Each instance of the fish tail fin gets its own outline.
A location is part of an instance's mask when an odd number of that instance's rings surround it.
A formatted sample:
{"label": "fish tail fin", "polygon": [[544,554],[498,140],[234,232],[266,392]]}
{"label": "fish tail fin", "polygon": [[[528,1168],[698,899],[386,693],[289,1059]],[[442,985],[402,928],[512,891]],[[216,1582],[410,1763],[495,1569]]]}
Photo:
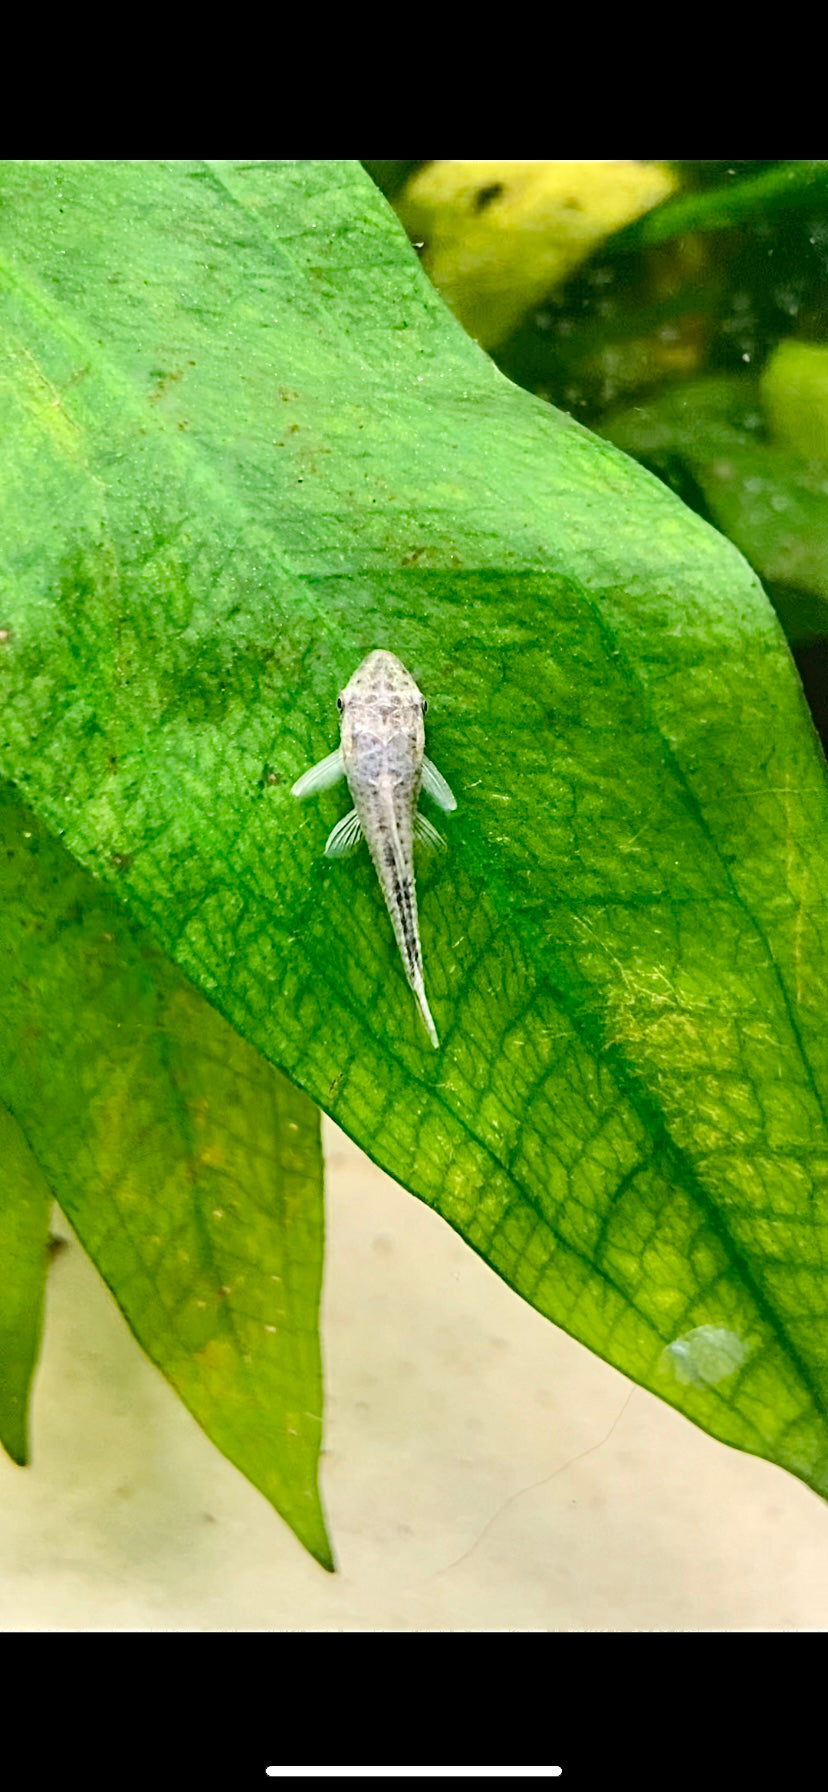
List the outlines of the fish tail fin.
{"label": "fish tail fin", "polygon": [[424,988],[422,984],[413,989],[421,1014],[432,1044],[435,1049],[440,1050],[440,1044],[436,1029],[425,994]]}

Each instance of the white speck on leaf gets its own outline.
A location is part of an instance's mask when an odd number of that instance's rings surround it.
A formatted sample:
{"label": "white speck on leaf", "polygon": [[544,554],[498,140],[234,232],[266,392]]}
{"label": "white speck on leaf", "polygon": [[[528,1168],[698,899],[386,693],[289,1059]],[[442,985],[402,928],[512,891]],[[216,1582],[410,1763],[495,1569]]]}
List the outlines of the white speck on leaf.
{"label": "white speck on leaf", "polygon": [[666,1372],[671,1372],[680,1383],[700,1386],[713,1386],[736,1372],[750,1354],[749,1348],[736,1333],[726,1328],[707,1325],[698,1327],[679,1337],[666,1347],[659,1359],[659,1367]]}

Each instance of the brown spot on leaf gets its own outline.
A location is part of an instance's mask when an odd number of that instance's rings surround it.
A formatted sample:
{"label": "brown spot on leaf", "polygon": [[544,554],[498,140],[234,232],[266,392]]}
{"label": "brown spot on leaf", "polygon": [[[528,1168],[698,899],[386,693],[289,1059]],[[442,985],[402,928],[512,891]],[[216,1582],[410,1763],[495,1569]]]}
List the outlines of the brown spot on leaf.
{"label": "brown spot on leaf", "polygon": [[182,378],[184,369],[179,369],[167,371],[157,369],[151,371],[150,378],[155,382],[149,393],[150,402],[157,402],[172,385]]}
{"label": "brown spot on leaf", "polygon": [[474,195],[473,204],[473,211],[479,214],[501,196],[505,190],[503,183],[495,182],[483,187]]}

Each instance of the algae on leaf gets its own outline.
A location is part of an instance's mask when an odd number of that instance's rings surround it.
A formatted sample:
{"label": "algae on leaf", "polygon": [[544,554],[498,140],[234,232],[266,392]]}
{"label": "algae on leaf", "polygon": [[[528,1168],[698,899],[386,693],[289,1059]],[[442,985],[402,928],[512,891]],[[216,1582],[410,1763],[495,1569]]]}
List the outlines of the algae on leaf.
{"label": "algae on leaf", "polygon": [[[0,410],[9,470],[0,499],[3,627],[1,765],[80,864],[94,871],[241,1034],[298,1083],[394,1177],[435,1208],[526,1300],[724,1441],[769,1457],[828,1493],[826,887],[828,807],[823,763],[780,629],[755,576],[734,549],[623,453],[509,384],[445,311],[380,194],[354,163],[8,163],[2,171]],[[297,774],[336,744],[335,694],[367,651],[380,645],[398,653],[430,700],[430,749],[459,799],[450,855],[420,871],[421,928],[441,1052],[432,1052],[417,1026],[370,866],[328,867],[321,852],[340,805],[334,792],[303,814],[288,796]],[[675,1374],[685,1340],[731,1337],[726,1374]]]}

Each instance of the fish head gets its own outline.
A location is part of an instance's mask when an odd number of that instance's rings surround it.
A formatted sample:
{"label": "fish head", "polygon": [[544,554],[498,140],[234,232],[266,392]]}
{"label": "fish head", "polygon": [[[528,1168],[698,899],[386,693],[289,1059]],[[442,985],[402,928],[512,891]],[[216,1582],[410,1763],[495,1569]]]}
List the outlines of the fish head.
{"label": "fish head", "polygon": [[386,755],[420,773],[425,744],[424,715],[426,703],[413,677],[394,654],[385,650],[375,650],[362,661],[337,700],[341,715],[341,740],[346,766]]}

